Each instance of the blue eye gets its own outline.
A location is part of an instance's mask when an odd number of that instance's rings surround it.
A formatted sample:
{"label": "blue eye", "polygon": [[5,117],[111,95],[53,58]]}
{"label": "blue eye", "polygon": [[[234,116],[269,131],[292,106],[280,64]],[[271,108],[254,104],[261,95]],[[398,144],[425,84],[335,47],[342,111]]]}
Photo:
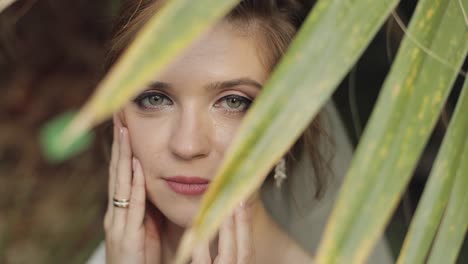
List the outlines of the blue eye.
{"label": "blue eye", "polygon": [[171,105],[173,104],[171,100],[165,95],[160,93],[152,92],[148,92],[140,95],[136,98],[135,97],[134,101],[139,107],[144,108],[157,108],[162,107],[166,105]]}
{"label": "blue eye", "polygon": [[238,95],[229,95],[220,99],[216,105],[226,109],[226,111],[231,112],[243,112],[247,110],[251,104],[252,102],[251,100],[245,97]]}

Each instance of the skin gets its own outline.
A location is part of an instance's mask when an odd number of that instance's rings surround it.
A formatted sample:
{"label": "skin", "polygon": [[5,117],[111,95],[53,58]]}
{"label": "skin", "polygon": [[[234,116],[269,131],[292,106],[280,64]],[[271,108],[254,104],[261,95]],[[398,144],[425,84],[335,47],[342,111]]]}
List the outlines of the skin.
{"label": "skin", "polygon": [[[190,196],[178,194],[169,188],[164,178],[179,175],[212,179],[250,104],[259,93],[269,74],[259,59],[254,40],[242,34],[228,22],[222,21],[193,45],[164,72],[154,78],[154,82],[133,101],[126,105],[114,118],[114,139],[109,182],[109,204],[104,223],[106,231],[106,243],[109,263],[171,263],[184,230],[189,226],[199,207],[202,195]],[[267,213],[257,192],[224,221],[218,236],[209,244],[201,245],[193,252],[192,263],[270,263],[310,263],[312,259],[280,229]],[[131,199],[128,209],[112,207],[112,197]]]}

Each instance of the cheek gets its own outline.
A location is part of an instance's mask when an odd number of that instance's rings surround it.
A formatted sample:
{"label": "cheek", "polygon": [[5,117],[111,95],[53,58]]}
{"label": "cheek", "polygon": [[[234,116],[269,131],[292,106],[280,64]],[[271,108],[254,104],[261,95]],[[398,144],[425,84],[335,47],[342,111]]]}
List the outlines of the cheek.
{"label": "cheek", "polygon": [[218,118],[214,120],[214,127],[216,142],[217,147],[218,145],[218,151],[224,154],[234,138],[238,128],[239,128],[241,119],[239,118],[235,119],[223,118]]}
{"label": "cheek", "polygon": [[155,164],[154,161],[160,159],[167,145],[167,141],[169,136],[169,132],[163,129],[164,127],[157,123],[153,122],[149,119],[136,116],[131,116],[127,115],[127,126],[130,132],[130,138],[133,155],[140,160],[144,169],[147,170],[153,170],[156,168],[151,168],[150,164]]}

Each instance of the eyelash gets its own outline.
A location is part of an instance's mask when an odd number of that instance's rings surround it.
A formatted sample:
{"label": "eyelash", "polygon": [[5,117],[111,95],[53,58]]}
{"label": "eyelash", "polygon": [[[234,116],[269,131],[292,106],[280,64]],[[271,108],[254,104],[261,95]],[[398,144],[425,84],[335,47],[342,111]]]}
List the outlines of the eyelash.
{"label": "eyelash", "polygon": [[227,100],[233,99],[237,99],[238,100],[243,104],[242,109],[243,110],[238,110],[226,108],[222,109],[228,114],[237,114],[246,112],[249,108],[252,102],[253,101],[243,96],[232,94],[230,95],[228,95],[221,98],[215,103],[215,106],[218,107],[222,101],[227,102]]}
{"label": "eyelash", "polygon": [[[133,101],[134,103],[138,105],[139,108],[144,109],[157,109],[162,107],[164,105],[149,107],[145,106],[143,103],[144,100],[147,99],[151,98],[153,96],[158,96],[162,98],[162,99],[166,101],[170,101],[169,97],[161,93],[155,92],[145,92],[136,97]],[[168,105],[172,105],[173,104],[172,102]]]}
{"label": "eyelash", "polygon": [[[221,98],[215,103],[215,107],[221,107],[219,106],[223,101],[225,102],[230,99],[236,99],[240,101],[243,105],[242,110],[238,110],[225,108],[222,110],[229,114],[236,114],[246,112],[249,108],[252,102],[252,100],[246,97],[234,94],[230,94]],[[146,110],[154,109],[158,109],[164,107],[164,105],[149,107],[144,105],[143,101],[150,98],[152,96],[157,96],[161,97],[164,101],[170,101],[170,103],[165,105],[172,105],[173,103],[168,96],[158,92],[145,92],[136,97],[133,101],[140,108]]]}

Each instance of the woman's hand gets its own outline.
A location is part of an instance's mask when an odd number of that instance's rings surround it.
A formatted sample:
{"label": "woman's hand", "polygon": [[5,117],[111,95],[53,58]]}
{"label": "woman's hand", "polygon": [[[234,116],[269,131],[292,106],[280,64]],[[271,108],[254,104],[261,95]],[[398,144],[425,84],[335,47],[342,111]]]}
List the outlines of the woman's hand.
{"label": "woman's hand", "polygon": [[213,262],[211,259],[208,243],[198,246],[195,250],[192,256],[192,264],[206,264],[210,263],[221,264],[248,264],[255,263],[254,246],[252,235],[251,214],[249,208],[243,202],[236,210],[233,216],[227,218],[222,225],[219,232],[218,253]]}
{"label": "woman's hand", "polygon": [[[139,161],[133,157],[129,140],[128,130],[122,125],[118,117],[114,114],[114,138],[112,146],[112,154],[109,170],[109,200],[106,214],[104,220],[104,224],[106,239],[106,263],[160,263],[161,252],[160,235],[157,225],[157,216],[153,215],[149,216],[146,210],[145,178]],[[129,199],[129,206],[125,208],[115,207],[113,203],[113,198],[118,199]]]}

